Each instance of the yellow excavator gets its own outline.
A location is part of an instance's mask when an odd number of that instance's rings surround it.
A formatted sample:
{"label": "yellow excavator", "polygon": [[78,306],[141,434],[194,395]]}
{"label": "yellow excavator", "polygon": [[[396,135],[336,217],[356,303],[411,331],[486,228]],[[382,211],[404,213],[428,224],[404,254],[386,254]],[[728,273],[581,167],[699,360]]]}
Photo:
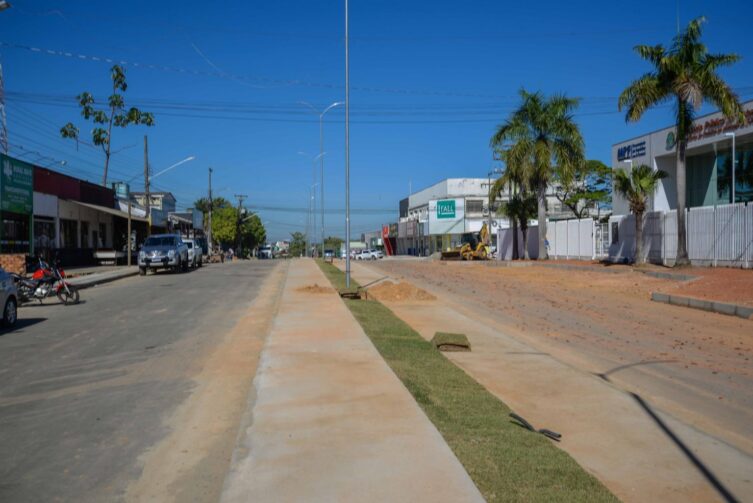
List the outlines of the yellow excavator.
{"label": "yellow excavator", "polygon": [[490,237],[486,222],[484,223],[480,231],[476,233],[464,233],[461,237],[461,246],[449,251],[442,252],[441,257],[442,260],[488,260],[490,252]]}

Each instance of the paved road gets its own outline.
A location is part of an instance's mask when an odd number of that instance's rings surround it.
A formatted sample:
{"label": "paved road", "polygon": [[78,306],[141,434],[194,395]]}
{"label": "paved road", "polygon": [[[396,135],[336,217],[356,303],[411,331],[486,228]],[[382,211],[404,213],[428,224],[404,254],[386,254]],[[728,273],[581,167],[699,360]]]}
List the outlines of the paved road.
{"label": "paved road", "polygon": [[203,363],[251,304],[273,267],[272,261],[212,265],[186,274],[161,274],[130,278],[81,292],[82,304],[68,307],[56,305],[22,307],[17,330],[0,333],[0,494],[0,501],[109,501],[122,499],[129,484],[140,477],[143,463],[138,457],[170,433],[165,421],[197,386],[191,377],[200,372]]}

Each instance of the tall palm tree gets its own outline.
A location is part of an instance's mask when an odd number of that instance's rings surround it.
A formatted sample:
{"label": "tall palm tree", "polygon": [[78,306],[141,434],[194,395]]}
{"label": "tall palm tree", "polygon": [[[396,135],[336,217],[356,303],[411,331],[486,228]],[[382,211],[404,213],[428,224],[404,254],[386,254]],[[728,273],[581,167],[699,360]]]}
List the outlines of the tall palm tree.
{"label": "tall palm tree", "polygon": [[643,254],[643,219],[647,206],[648,197],[654,193],[661,179],[666,177],[667,173],[661,170],[654,170],[645,164],[634,168],[629,173],[623,169],[617,170],[614,175],[615,190],[628,202],[630,210],[635,215],[635,231],[636,235],[635,250],[635,262],[641,264],[645,262]]}
{"label": "tall palm tree", "polygon": [[491,140],[491,147],[500,151],[504,143],[510,142],[511,146],[506,149],[506,158],[508,163],[526,171],[526,177],[537,200],[538,207],[539,245],[539,259],[548,259],[548,253],[546,249],[546,193],[548,185],[554,175],[554,165],[558,167],[565,176],[570,176],[575,168],[583,159],[584,143],[578,127],[571,114],[578,104],[578,100],[561,95],[555,95],[548,98],[539,92],[530,93],[521,88],[520,94],[522,102],[519,108],[502,124],[498,128]]}
{"label": "tall palm tree", "polygon": [[678,239],[676,265],[689,265],[687,248],[685,215],[686,203],[686,149],[695,114],[704,101],[710,102],[720,109],[728,119],[745,123],[745,116],[737,95],[717,73],[717,69],[734,63],[740,59],[737,54],[710,54],[707,48],[701,41],[701,26],[705,19],[701,17],[690,22],[685,30],[675,37],[669,50],[660,45],[653,46],[641,45],[634,47],[637,53],[654,66],[653,70],[645,74],[630,84],[621,94],[618,101],[618,110],[626,109],[626,122],[638,121],[649,108],[667,102],[674,101],[676,116],[676,157],[677,161],[676,178]]}

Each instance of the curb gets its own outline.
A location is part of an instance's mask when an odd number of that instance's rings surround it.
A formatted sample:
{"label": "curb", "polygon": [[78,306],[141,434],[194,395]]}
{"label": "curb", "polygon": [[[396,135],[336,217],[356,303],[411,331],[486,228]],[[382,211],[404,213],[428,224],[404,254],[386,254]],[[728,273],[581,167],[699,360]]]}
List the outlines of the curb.
{"label": "curb", "polygon": [[118,271],[115,273],[111,273],[93,274],[89,276],[84,276],[72,279],[68,282],[80,289],[86,289],[101,284],[136,275],[139,273],[137,268],[134,270],[122,271]]}
{"label": "curb", "polygon": [[651,292],[651,301],[658,302],[712,312],[720,314],[735,316],[745,319],[753,319],[753,307],[744,306],[740,305],[720,302],[666,294],[658,292]]}

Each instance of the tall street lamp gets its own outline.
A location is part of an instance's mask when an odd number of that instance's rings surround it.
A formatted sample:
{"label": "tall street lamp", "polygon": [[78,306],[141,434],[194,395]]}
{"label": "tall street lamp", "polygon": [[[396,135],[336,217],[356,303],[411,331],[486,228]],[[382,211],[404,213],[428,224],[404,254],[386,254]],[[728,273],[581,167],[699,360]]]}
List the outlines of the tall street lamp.
{"label": "tall street lamp", "polygon": [[345,0],[345,101],[345,216],[346,262],[346,288],[350,289],[351,278],[350,237],[350,175],[349,152],[349,45],[348,0]]}
{"label": "tall street lamp", "polygon": [[732,158],[731,189],[731,201],[733,205],[736,201],[736,145],[735,146],[736,137],[735,132],[728,132],[724,135],[732,138]]}
{"label": "tall street lamp", "polygon": [[[316,232],[316,215],[315,196],[313,196],[313,200],[312,205],[314,206],[310,208],[310,212],[309,219],[311,223],[311,234],[315,236]],[[312,186],[319,185],[316,181],[316,162],[321,159],[326,155],[326,152],[321,152],[312,158]],[[311,155],[305,152],[299,151],[297,154],[309,157]],[[307,234],[307,241],[311,242],[311,236]],[[322,204],[322,201],[319,203]]]}
{"label": "tall street lamp", "polygon": [[324,177],[323,126],[323,119],[325,114],[330,110],[345,103],[341,102],[335,102],[331,104],[322,111],[321,112],[308,102],[302,101],[298,103],[308,106],[316,113],[319,114],[320,156],[320,193],[321,231],[321,256],[324,257],[324,241],[325,235],[324,212]]}

